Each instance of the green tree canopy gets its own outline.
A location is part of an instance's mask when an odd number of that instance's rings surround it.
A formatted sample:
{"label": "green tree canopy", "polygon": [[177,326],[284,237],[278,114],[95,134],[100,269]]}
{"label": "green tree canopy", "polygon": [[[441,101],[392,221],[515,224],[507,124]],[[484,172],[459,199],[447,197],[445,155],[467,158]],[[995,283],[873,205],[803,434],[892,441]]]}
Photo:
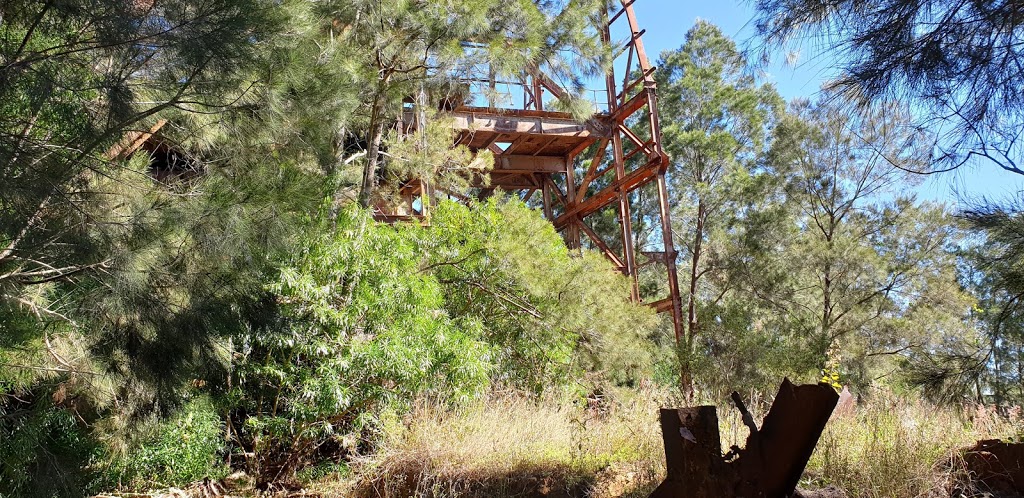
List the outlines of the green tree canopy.
{"label": "green tree canopy", "polygon": [[685,43],[676,51],[663,53],[658,63],[659,104],[665,150],[671,158],[672,216],[686,271],[682,284],[687,291],[687,320],[685,341],[681,346],[684,389],[689,389],[690,364],[710,351],[694,345],[718,333],[701,329],[715,327],[712,317],[732,286],[727,275],[735,254],[731,254],[737,226],[749,207],[764,199],[765,176],[761,161],[767,147],[770,127],[782,110],[783,101],[772,86],[760,84],[748,74],[749,66],[733,41],[712,24],[700,21],[687,33]]}
{"label": "green tree canopy", "polygon": [[910,105],[920,114],[917,124],[931,130],[944,132],[937,142],[937,163],[921,165],[923,171],[956,167],[978,156],[1010,171],[1024,174],[1019,165],[1022,150],[1018,138],[1024,112],[1024,96],[1020,82],[1020,67],[1024,54],[1018,40],[1024,28],[1019,5],[1012,1],[910,0],[756,0],[756,27],[767,43],[766,50],[784,46],[795,39],[812,38],[835,53],[835,65],[840,71],[838,79],[828,84],[851,100],[876,104],[895,101]]}

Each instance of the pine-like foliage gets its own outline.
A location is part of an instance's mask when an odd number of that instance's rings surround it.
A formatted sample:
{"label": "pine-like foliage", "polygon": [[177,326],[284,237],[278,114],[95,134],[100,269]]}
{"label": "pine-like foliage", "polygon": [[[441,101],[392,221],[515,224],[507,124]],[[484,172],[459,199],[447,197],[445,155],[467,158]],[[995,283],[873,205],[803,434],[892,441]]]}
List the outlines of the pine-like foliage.
{"label": "pine-like foliage", "polygon": [[1018,165],[1022,151],[1018,139],[1024,112],[1024,94],[1021,90],[1021,65],[1024,55],[1019,39],[1024,29],[1024,13],[1019,2],[1011,0],[979,1],[945,0],[758,0],[756,26],[771,48],[784,46],[795,38],[806,36],[836,54],[836,66],[841,69],[838,80],[829,84],[848,96],[873,102],[900,101],[912,105],[922,113],[920,125],[945,132],[939,143],[941,167],[955,167],[977,155],[1017,174],[1024,172]]}
{"label": "pine-like foliage", "polygon": [[581,78],[595,74],[602,66],[606,48],[602,46],[595,28],[604,4],[590,0],[566,3],[552,2],[477,0],[471,1],[431,0],[425,1],[390,0],[384,1],[326,2],[316,4],[315,14],[331,23],[323,28],[324,54],[334,54],[342,47],[349,47],[343,61],[357,86],[361,102],[351,127],[367,149],[357,200],[368,207],[378,182],[378,170],[382,162],[381,148],[389,127],[403,111],[403,103],[429,89],[434,103],[447,99],[459,104],[468,97],[466,81],[490,76],[524,81],[527,70],[545,70],[574,89],[583,87]]}
{"label": "pine-like foliage", "polygon": [[961,251],[961,279],[965,287],[978,298],[971,311],[971,321],[978,333],[951,340],[929,354],[922,354],[909,364],[908,377],[924,387],[927,395],[940,400],[968,400],[1005,406],[1024,401],[1024,369],[1024,309],[1021,302],[1024,297],[1024,268],[1020,256],[1024,243],[1020,199],[1009,205],[997,206],[986,204],[975,206],[963,213],[962,217],[979,235],[970,246]]}
{"label": "pine-like foliage", "polygon": [[[116,253],[121,236],[142,237],[139,231],[156,213],[133,203],[153,188],[144,164],[127,167],[111,162],[107,150],[122,140],[128,130],[151,127],[157,114],[177,107],[222,105],[235,99],[236,75],[251,59],[261,36],[275,29],[273,2],[213,0],[209,1],[130,2],[112,1],[68,2],[6,2],[0,9],[0,212],[0,305],[12,324],[26,323],[16,316],[35,316],[39,322],[74,326],[73,301],[58,299],[60,287],[77,291],[76,284],[124,270]],[[15,341],[32,341],[33,337],[3,335]],[[129,198],[117,198],[120,192],[129,192]]]}
{"label": "pine-like foliage", "polygon": [[829,362],[839,365],[844,382],[866,385],[897,360],[934,347],[950,336],[967,332],[961,321],[971,300],[957,285],[953,250],[962,235],[944,207],[918,201],[903,189],[914,180],[905,172],[927,161],[928,147],[907,122],[907,112],[889,108],[877,108],[866,114],[851,114],[827,102],[811,103],[797,101],[792,107],[792,114],[777,127],[770,160],[788,176],[787,197],[794,217],[792,227],[775,242],[784,245],[781,285],[762,295],[786,314],[775,325],[804,369],[826,368]]}
{"label": "pine-like foliage", "polygon": [[663,53],[658,63],[659,100],[665,149],[672,159],[670,174],[672,187],[673,223],[678,227],[676,245],[681,248],[682,259],[680,279],[686,305],[686,330],[680,349],[684,384],[688,384],[696,363],[712,359],[709,349],[722,349],[741,318],[743,306],[725,299],[735,283],[729,279],[737,274],[748,256],[737,252],[737,243],[746,227],[758,224],[757,211],[770,216],[772,194],[766,187],[775,179],[763,163],[770,127],[783,111],[783,101],[771,85],[760,83],[749,74],[749,64],[734,43],[712,24],[700,21],[687,32],[684,44],[676,50]]}

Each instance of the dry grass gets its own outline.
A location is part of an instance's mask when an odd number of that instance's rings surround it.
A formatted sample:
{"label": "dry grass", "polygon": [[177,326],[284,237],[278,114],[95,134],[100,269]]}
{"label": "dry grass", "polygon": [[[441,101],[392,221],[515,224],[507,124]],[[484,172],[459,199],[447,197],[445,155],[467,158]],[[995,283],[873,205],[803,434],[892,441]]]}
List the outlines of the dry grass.
{"label": "dry grass", "polygon": [[1019,415],[1004,417],[987,407],[975,407],[965,410],[939,408],[920,401],[912,401],[877,392],[872,402],[858,407],[854,414],[835,418],[830,421],[805,472],[804,481],[813,486],[834,485],[847,491],[849,496],[860,498],[907,497],[950,497],[955,489],[971,488],[970,476],[963,467],[961,449],[974,445],[980,439],[1005,438],[1020,434],[1022,421]]}
{"label": "dry grass", "polygon": [[633,395],[629,401],[610,402],[599,408],[549,402],[539,402],[512,396],[495,396],[470,408],[453,412],[430,406],[419,406],[407,419],[407,423],[391,431],[374,464],[362,472],[361,494],[378,497],[529,496],[604,496],[645,495],[656,485],[663,472],[661,440],[655,411],[650,407],[658,405],[649,395]]}
{"label": "dry grass", "polygon": [[[353,477],[317,488],[325,495],[382,498],[492,497],[603,498],[618,496],[645,497],[664,476],[663,452],[657,420],[657,407],[673,403],[658,393],[625,393],[599,409],[548,401],[537,402],[510,395],[496,395],[470,408],[451,411],[424,404],[390,430],[377,455],[356,467]],[[850,498],[960,497],[952,491],[970,484],[959,456],[961,450],[981,439],[1014,437],[1024,432],[1024,421],[1018,413],[1006,418],[983,406],[965,410],[944,409],[882,393],[872,393],[872,401],[859,406],[854,413],[830,421],[807,468],[801,487],[819,488],[831,485],[844,489]],[[747,434],[734,407],[719,406],[723,448],[744,442]],[[744,396],[759,421],[772,400],[749,392]]]}

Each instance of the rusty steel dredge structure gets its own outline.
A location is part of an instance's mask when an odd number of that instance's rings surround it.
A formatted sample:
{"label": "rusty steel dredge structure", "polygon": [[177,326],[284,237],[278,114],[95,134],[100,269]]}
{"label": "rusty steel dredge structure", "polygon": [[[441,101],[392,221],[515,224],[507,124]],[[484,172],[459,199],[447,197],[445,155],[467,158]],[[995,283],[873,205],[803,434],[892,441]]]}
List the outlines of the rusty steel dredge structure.
{"label": "rusty steel dredge structure", "polygon": [[[566,91],[541,70],[525,71],[516,82],[496,81],[493,71],[487,78],[472,79],[466,84],[479,90],[471,105],[463,101],[442,106],[444,114],[453,120],[457,136],[454,146],[465,145],[473,152],[490,151],[495,159],[488,181],[475,184],[483,198],[498,189],[517,194],[527,203],[538,193],[545,216],[560,231],[571,249],[580,248],[585,237],[632,281],[632,299],[641,302],[638,279],[640,268],[651,263],[664,266],[668,296],[647,303],[659,312],[671,312],[677,341],[681,337],[684,327],[670,220],[666,174],[669,160],[662,148],[653,68],[648,61],[633,6],[634,0],[619,0],[615,12],[605,12],[600,34],[605,47],[612,50],[613,63],[604,76],[605,107],[583,124],[569,114],[550,109],[550,101],[568,96]],[[654,235],[663,245],[663,250],[637,254],[629,195],[638,189],[651,184],[656,185],[660,234]],[[408,212],[416,217],[429,216],[430,198],[440,194],[422,181],[406,183],[401,192]],[[615,209],[619,225],[617,251],[588,224],[588,218],[606,209]],[[495,103],[494,94],[499,84],[523,90],[521,96]],[[399,125],[400,129],[416,129],[424,114],[409,110]],[[377,218],[394,221],[411,217],[378,209]],[[616,42],[611,35],[624,31],[625,41]],[[616,77],[616,67],[621,71],[621,81]]]}

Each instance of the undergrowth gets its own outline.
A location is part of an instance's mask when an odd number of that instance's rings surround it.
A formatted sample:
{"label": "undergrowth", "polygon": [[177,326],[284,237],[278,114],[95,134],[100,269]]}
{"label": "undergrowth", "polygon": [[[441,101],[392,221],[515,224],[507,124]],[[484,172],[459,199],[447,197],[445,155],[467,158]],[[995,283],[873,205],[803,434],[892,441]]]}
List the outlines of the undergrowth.
{"label": "undergrowth", "polygon": [[880,392],[874,394],[871,401],[858,407],[850,414],[836,416],[829,422],[805,471],[803,484],[813,488],[832,484],[846,491],[851,498],[952,497],[955,489],[972,489],[971,476],[963,466],[962,450],[982,439],[1012,438],[1018,435],[1024,426],[1018,410],[1011,410],[1009,416],[1001,415],[989,407],[940,408],[925,402]]}
{"label": "undergrowth", "polygon": [[[322,480],[318,486],[336,490],[343,480],[347,495],[381,498],[413,496],[417,497],[536,496],[577,497],[646,496],[664,477],[664,455],[657,419],[657,408],[671,402],[671,396],[659,392],[619,392],[613,400],[594,406],[531,400],[517,396],[495,395],[471,407],[453,411],[421,403],[406,418],[390,427],[378,453],[361,462],[348,477]],[[1019,409],[1003,416],[990,407],[944,408],[884,392],[872,392],[869,401],[860,404],[851,412],[831,418],[807,467],[800,486],[811,490],[832,485],[845,491],[850,498],[960,497],[954,490],[972,489],[971,476],[963,467],[961,451],[983,438],[1018,438],[1024,428]],[[747,431],[733,406],[718,405],[723,450],[746,441]],[[743,395],[759,424],[772,400],[756,392]]]}
{"label": "undergrowth", "polygon": [[538,401],[512,395],[494,395],[472,406],[452,411],[421,403],[401,422],[391,429],[374,462],[366,464],[355,494],[385,497],[411,496],[422,497],[536,495],[557,496],[600,496],[646,495],[657,483],[663,471],[660,431],[649,407],[655,405],[649,395],[634,395],[626,399],[570,403]]}
{"label": "undergrowth", "polygon": [[[494,393],[468,405],[457,408],[421,401],[403,416],[386,419],[372,453],[306,469],[300,474],[309,496],[368,498],[429,498],[522,497],[575,498],[646,497],[664,477],[664,457],[657,413],[660,406],[681,405],[669,393],[652,390],[622,390],[600,400],[541,399],[514,393]],[[830,420],[806,469],[800,487],[812,489],[834,486],[845,491],[849,498],[958,498],[985,494],[959,491],[975,489],[963,464],[961,451],[981,439],[999,438],[1020,440],[1024,425],[1019,409],[1000,412],[985,406],[945,408],[883,392],[871,392],[868,401]],[[138,453],[136,476],[147,478],[145,469],[164,465],[145,455],[170,455],[176,451],[175,436],[190,426],[183,419],[164,427],[161,438],[149,440],[161,450]],[[733,406],[718,404],[723,451],[746,440],[747,432]],[[212,442],[208,449],[173,457],[177,464],[206,459],[215,451],[213,421],[207,419],[191,430]],[[772,399],[748,392],[743,396],[759,425]],[[256,495],[249,480],[249,485],[230,489],[230,495]]]}
{"label": "undergrowth", "polygon": [[153,421],[140,428],[127,446],[107,448],[105,457],[98,463],[100,474],[100,488],[109,489],[134,490],[177,486],[182,487],[200,480],[208,479],[216,481],[227,476],[228,468],[224,461],[224,440],[222,423],[210,400],[202,396],[189,402],[175,415],[164,421]]}

